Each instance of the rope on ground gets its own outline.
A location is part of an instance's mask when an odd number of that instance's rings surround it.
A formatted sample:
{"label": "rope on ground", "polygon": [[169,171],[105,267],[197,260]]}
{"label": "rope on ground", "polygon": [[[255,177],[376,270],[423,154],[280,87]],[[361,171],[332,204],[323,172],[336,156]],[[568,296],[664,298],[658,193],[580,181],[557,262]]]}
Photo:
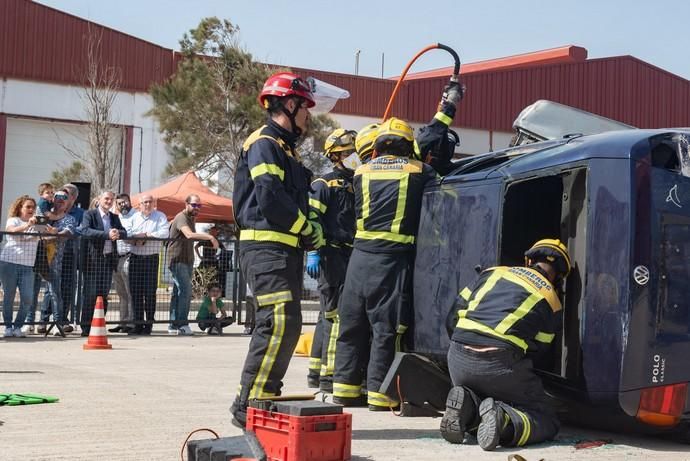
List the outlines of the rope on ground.
{"label": "rope on ground", "polygon": [[199,429],[193,430],[193,431],[189,433],[184,442],[181,448],[180,455],[180,461],[184,461],[184,451],[187,444],[189,440],[195,433],[200,432],[206,431],[211,433],[215,436],[216,440],[220,438],[218,434],[214,431],[210,429],[206,428],[201,428]]}

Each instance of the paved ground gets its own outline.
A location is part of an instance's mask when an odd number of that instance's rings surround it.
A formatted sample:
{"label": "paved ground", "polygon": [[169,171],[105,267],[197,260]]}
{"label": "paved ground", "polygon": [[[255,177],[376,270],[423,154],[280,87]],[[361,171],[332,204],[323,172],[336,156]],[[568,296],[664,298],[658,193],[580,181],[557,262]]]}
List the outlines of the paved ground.
{"label": "paved ground", "polygon": [[[239,435],[240,431],[230,425],[228,407],[235,391],[249,338],[239,335],[240,328],[232,325],[224,337],[169,337],[162,332],[150,337],[131,337],[110,335],[113,351],[82,351],[83,337],[71,336],[66,339],[34,336],[24,339],[0,340],[0,393],[38,393],[59,396],[60,403],[17,407],[0,407],[0,460],[178,460],[181,446],[189,431],[200,428],[211,428],[223,436]],[[353,412],[353,460],[435,460],[468,459],[505,460],[510,453],[519,453],[528,460],[690,460],[689,447],[650,438],[638,438],[564,427],[556,442],[527,449],[484,453],[477,445],[451,446],[440,438],[438,431],[439,420],[430,418],[399,418],[387,413],[373,413],[356,408]],[[295,357],[286,378],[286,392],[303,394],[308,359]],[[581,439],[612,439],[613,443],[600,448],[576,450],[572,444]],[[202,434],[197,438],[211,438]]]}

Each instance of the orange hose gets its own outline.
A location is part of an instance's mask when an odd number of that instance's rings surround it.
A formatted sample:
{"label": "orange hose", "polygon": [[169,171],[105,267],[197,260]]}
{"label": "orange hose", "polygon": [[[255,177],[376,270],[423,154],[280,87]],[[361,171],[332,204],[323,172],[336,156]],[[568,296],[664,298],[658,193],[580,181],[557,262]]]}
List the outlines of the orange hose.
{"label": "orange hose", "polygon": [[420,51],[410,60],[400,76],[396,85],[392,93],[385,111],[383,117],[382,122],[388,119],[395,99],[400,88],[410,68],[419,57],[423,54],[430,50],[434,49],[439,48],[438,42],[437,44],[430,45],[424,48]]}

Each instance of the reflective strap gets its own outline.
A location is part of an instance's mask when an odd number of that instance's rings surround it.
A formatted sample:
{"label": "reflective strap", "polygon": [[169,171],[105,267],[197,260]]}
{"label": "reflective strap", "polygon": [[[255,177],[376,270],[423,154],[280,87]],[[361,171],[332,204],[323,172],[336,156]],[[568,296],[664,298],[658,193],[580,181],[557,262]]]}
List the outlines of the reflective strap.
{"label": "reflective strap", "polygon": [[407,330],[407,326],[403,325],[398,325],[396,329],[395,350],[397,352],[402,352],[402,338],[404,334]]}
{"label": "reflective strap", "polygon": [[268,345],[259,369],[249,394],[249,398],[257,398],[265,396],[264,388],[275,361],[278,352],[280,347],[285,330],[285,317],[284,304],[280,303],[275,305],[274,309],[273,322],[274,323],[271,335],[268,341]]}
{"label": "reflective strap", "polygon": [[434,120],[435,119],[443,123],[447,126],[451,126],[453,119],[447,115],[442,112],[438,111],[434,116]]}
{"label": "reflective strap", "polygon": [[301,210],[298,210],[298,214],[297,218],[290,229],[290,232],[296,234],[300,232],[304,226],[307,220],[305,215],[303,214]]}
{"label": "reflective strap", "polygon": [[275,231],[246,229],[247,230],[241,230],[240,235],[240,241],[251,241],[274,242],[281,243],[293,247],[297,247],[299,241],[298,236]]}
{"label": "reflective strap", "polygon": [[326,212],[327,208],[327,205],[314,198],[309,198],[309,206],[321,212],[322,214]]}
{"label": "reflective strap", "polygon": [[538,293],[533,293],[522,302],[518,308],[506,316],[496,327],[496,331],[500,333],[504,333],[510,329],[514,324],[526,316],[537,303],[544,298]]}
{"label": "reflective strap", "polygon": [[285,173],[283,169],[279,166],[275,164],[266,163],[262,163],[250,169],[250,175],[253,181],[259,176],[266,174],[270,174],[278,177],[282,182],[284,179]]}
{"label": "reflective strap", "polygon": [[406,332],[408,327],[407,326],[400,324],[402,325],[398,325],[396,329],[396,333],[401,335],[405,333]]}
{"label": "reflective strap", "polygon": [[332,376],[334,372],[335,357],[336,351],[336,345],[339,332],[339,323],[337,315],[332,325],[327,348],[327,359],[325,365],[325,370],[323,366],[321,375]]}
{"label": "reflective strap", "polygon": [[398,234],[390,232],[380,231],[371,231],[357,230],[355,238],[366,240],[385,240],[394,242],[398,243],[409,244],[414,244],[416,238],[412,235]]}
{"label": "reflective strap", "polygon": [[324,312],[324,318],[328,319],[329,320],[333,319],[337,319],[338,315],[338,313],[337,309],[332,309],[334,310]]}
{"label": "reflective strap", "polygon": [[317,371],[321,369],[321,358],[317,357],[310,357],[309,362],[309,366],[307,367],[311,370],[317,370]]}
{"label": "reflective strap", "polygon": [[523,412],[517,409],[513,409],[518,415],[522,420],[523,424],[523,428],[522,433],[517,443],[517,446],[522,446],[526,444],[529,438],[531,431],[531,425],[528,416]]}
{"label": "reflective strap", "polygon": [[400,178],[398,193],[398,197],[396,207],[395,215],[391,227],[391,232],[398,234],[400,233],[400,227],[405,214],[408,187],[409,183],[409,174],[405,174],[405,176]]}
{"label": "reflective strap", "polygon": [[459,296],[463,298],[465,301],[469,301],[472,293],[467,286],[459,293]]}
{"label": "reflective strap", "polygon": [[458,320],[457,326],[458,328],[480,332],[503,340],[511,343],[521,348],[523,352],[527,352],[528,346],[526,342],[517,336],[504,334],[500,333],[489,327],[473,320],[463,317]]}
{"label": "reflective strap", "polygon": [[486,294],[492,289],[501,278],[501,274],[494,272],[486,281],[482,286],[476,293],[474,297],[468,306],[467,310],[462,312],[466,315],[468,311],[474,310],[481,301]]}
{"label": "reflective strap", "polygon": [[284,303],[289,302],[293,300],[292,293],[290,290],[286,290],[282,291],[276,292],[255,296],[256,301],[259,306],[264,306],[271,305],[279,303]]}
{"label": "reflective strap", "polygon": [[544,343],[549,344],[552,342],[555,337],[555,334],[551,334],[543,332],[539,331],[535,337],[536,341]]}
{"label": "reflective strap", "polygon": [[361,218],[357,220],[357,231],[364,231],[364,221],[369,217],[370,207],[370,198],[369,183],[369,179],[368,175],[361,175],[362,199],[362,211]]}
{"label": "reflective strap", "polygon": [[333,393],[334,397],[354,398],[358,398],[362,394],[361,389],[361,385],[354,385],[338,383],[337,382],[333,384]]}
{"label": "reflective strap", "polygon": [[387,395],[376,392],[369,390],[367,396],[367,400],[369,405],[371,405],[388,408],[393,407],[398,405],[398,402],[389,398]]}

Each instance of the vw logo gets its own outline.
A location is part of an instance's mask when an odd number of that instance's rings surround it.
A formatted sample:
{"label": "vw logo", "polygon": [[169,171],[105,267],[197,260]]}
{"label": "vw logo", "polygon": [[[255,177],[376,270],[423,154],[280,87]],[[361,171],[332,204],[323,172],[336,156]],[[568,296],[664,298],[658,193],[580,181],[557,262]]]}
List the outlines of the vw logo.
{"label": "vw logo", "polygon": [[635,282],[642,286],[646,285],[648,283],[650,274],[648,268],[642,265],[635,267],[634,270],[633,275]]}

